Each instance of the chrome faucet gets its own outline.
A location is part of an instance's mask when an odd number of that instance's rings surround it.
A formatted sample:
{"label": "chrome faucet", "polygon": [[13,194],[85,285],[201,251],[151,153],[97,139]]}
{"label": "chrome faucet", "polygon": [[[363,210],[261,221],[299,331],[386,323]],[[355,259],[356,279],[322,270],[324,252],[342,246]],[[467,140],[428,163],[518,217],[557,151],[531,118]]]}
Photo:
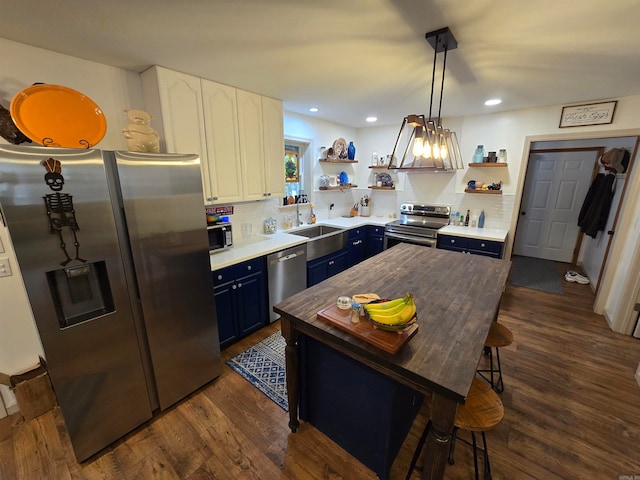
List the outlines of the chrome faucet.
{"label": "chrome faucet", "polygon": [[299,203],[296,203],[296,226],[298,226],[302,225],[301,217],[301,214],[299,210]]}

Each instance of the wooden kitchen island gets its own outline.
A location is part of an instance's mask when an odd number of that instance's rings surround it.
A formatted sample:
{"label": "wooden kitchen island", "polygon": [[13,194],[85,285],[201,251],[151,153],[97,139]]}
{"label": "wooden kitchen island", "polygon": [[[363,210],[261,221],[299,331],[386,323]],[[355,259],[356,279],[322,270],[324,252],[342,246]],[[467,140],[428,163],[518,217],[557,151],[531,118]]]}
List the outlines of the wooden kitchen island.
{"label": "wooden kitchen island", "polygon": [[[423,479],[443,479],[457,404],[465,402],[491,323],[495,318],[512,262],[407,244],[399,244],[347,270],[276,305],[273,310],[281,315],[282,333],[286,340],[287,387],[291,430],[295,432],[299,425],[298,415],[300,378],[298,345],[301,337],[306,336],[424,395],[431,395],[431,419],[433,424],[424,449]],[[414,294],[417,307],[419,330],[397,354],[390,354],[318,318],[316,313],[336,302],[337,296],[376,292],[380,297],[391,299],[404,296],[409,291]]]}

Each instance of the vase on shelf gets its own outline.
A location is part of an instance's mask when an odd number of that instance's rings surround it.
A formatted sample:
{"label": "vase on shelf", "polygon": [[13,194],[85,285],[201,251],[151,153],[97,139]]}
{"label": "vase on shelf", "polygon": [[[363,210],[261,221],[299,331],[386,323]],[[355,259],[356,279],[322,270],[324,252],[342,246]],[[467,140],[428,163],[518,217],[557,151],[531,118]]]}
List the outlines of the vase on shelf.
{"label": "vase on shelf", "polygon": [[484,146],[482,145],[478,145],[474,153],[473,158],[473,163],[483,163],[485,151],[484,150]]}
{"label": "vase on shelf", "polygon": [[355,153],[356,149],[352,141],[350,141],[348,146],[347,153],[348,154],[347,156],[348,160],[354,160],[355,158]]}

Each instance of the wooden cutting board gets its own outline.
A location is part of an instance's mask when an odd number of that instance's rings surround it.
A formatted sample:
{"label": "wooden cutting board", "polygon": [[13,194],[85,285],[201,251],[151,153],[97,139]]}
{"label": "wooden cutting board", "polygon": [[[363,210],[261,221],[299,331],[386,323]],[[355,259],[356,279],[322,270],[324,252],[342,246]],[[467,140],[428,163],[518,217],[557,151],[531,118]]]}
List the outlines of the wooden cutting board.
{"label": "wooden cutting board", "polygon": [[317,317],[322,319],[341,329],[350,333],[366,342],[392,354],[397,353],[402,347],[417,331],[419,327],[417,323],[399,333],[382,330],[375,328],[371,322],[366,318],[362,316],[358,316],[358,322],[354,323],[351,318],[352,314],[352,310],[341,310],[335,304],[318,312]]}

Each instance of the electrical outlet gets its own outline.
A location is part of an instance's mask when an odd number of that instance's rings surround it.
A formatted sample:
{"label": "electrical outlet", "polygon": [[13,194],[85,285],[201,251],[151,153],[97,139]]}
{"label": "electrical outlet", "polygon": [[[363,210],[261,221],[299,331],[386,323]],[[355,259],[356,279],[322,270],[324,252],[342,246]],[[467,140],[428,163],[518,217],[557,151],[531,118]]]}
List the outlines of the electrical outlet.
{"label": "electrical outlet", "polygon": [[2,277],[11,276],[12,274],[10,263],[8,257],[1,257],[0,260],[0,277]]}

